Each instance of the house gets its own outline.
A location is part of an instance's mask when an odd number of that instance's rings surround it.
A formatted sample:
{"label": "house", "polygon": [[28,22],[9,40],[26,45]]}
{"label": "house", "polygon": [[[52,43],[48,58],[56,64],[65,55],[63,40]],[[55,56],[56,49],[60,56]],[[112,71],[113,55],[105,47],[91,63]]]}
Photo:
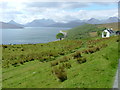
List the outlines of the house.
{"label": "house", "polygon": [[110,37],[111,36],[116,35],[116,33],[111,29],[113,28],[109,29],[105,29],[102,33],[102,38]]}
{"label": "house", "polygon": [[120,31],[116,31],[116,35],[120,35]]}

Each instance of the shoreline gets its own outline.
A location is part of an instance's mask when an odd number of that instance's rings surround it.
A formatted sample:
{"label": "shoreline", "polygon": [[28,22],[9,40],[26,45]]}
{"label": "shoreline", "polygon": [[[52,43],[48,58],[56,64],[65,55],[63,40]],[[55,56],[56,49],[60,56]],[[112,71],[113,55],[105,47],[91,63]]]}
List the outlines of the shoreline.
{"label": "shoreline", "polygon": [[[12,43],[6,44],[0,44],[1,45],[24,45],[33,44],[31,45],[39,44],[43,44],[52,42],[59,41],[61,40],[58,39],[53,41],[42,43],[37,42],[39,43],[26,43],[16,44]],[[67,35],[67,32],[65,32],[61,30],[59,32],[64,34],[66,38]],[[63,40],[64,40],[64,39],[63,38]]]}
{"label": "shoreline", "polygon": [[44,43],[38,43],[40,42],[36,43],[27,43],[15,44],[11,43],[7,44],[0,44],[1,45],[26,45],[33,44],[31,45],[40,44],[44,44],[52,42],[61,41],[59,40],[56,40],[52,41]]}

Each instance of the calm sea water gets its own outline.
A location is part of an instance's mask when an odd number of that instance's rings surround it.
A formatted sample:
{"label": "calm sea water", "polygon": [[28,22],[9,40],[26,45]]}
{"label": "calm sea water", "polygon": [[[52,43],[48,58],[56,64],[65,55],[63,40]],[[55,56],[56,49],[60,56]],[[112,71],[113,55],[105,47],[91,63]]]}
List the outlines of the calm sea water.
{"label": "calm sea water", "polygon": [[56,38],[56,34],[59,33],[60,30],[67,30],[71,28],[67,28],[51,27],[26,27],[23,29],[2,29],[2,44],[21,44],[36,43],[45,43],[57,40]]}

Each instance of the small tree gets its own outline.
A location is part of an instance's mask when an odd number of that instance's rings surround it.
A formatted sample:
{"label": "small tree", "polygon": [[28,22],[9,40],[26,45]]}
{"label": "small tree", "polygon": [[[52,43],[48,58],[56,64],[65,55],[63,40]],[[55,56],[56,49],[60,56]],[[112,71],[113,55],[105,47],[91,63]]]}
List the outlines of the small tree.
{"label": "small tree", "polygon": [[62,33],[58,33],[56,36],[56,38],[62,40],[60,39],[64,38],[64,34]]}
{"label": "small tree", "polygon": [[100,36],[101,36],[102,32],[103,31],[97,31],[97,35]]}

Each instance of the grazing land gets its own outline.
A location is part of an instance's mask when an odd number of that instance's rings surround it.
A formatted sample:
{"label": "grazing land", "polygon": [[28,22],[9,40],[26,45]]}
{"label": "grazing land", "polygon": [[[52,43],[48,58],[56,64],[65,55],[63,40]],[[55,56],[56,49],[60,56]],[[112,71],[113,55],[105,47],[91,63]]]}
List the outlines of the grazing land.
{"label": "grazing land", "polygon": [[113,28],[113,30],[118,31],[119,29],[118,24],[119,26],[120,22],[115,22],[117,23],[113,23],[101,24],[95,26],[100,27],[105,27],[111,29],[109,28]]}
{"label": "grazing land", "polygon": [[84,24],[86,25],[79,26],[71,29],[67,31],[67,35],[66,39],[71,40],[77,40],[86,38],[90,38],[91,36],[91,34],[89,33],[96,32],[98,33],[99,31],[100,33],[106,28],[104,27],[97,27],[96,25],[88,24]]}
{"label": "grazing land", "polygon": [[2,82],[3,84],[3,88],[112,88],[112,86],[114,81],[114,77],[117,69],[118,59],[118,45],[119,39],[118,41],[118,36],[114,36],[112,37],[103,39],[99,37],[88,38],[79,40],[65,40],[52,42],[44,44],[33,44],[13,45],[4,45],[2,46],[3,50],[3,61],[2,59],[3,67],[3,72],[2,70],[3,78]]}

